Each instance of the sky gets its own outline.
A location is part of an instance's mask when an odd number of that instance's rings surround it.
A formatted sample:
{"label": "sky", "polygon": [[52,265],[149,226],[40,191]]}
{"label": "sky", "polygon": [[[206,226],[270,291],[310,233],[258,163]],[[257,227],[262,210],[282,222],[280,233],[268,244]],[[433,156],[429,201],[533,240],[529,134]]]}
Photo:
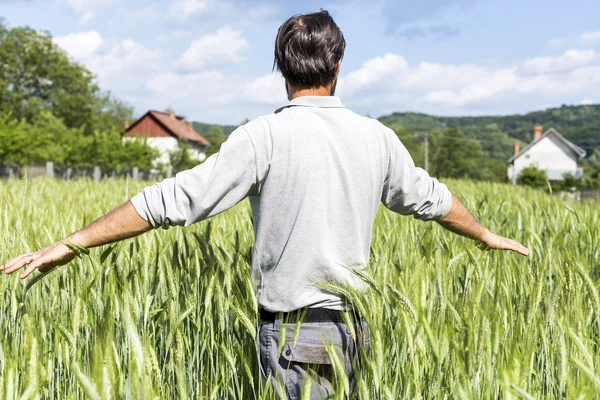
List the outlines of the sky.
{"label": "sky", "polygon": [[74,60],[84,65],[94,73],[101,88],[133,107],[138,117],[149,109],[163,110],[169,107],[190,120],[216,123],[235,124],[273,111],[287,102],[283,81],[279,73],[273,72],[273,46],[278,27],[291,15],[327,9],[343,32],[347,45],[336,93],[349,108],[361,114],[376,117],[394,112],[421,112],[438,115],[498,115],[527,112],[568,104],[600,103],[600,2],[596,0],[375,0],[274,1],[247,0],[0,0],[0,15],[10,27],[27,26],[51,33],[54,41]]}

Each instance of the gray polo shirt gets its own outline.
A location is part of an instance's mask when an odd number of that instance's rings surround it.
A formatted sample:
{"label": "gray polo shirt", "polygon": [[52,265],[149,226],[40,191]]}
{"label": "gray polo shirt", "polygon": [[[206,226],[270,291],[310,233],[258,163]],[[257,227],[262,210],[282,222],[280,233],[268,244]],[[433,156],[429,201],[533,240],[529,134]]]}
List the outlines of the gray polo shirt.
{"label": "gray polo shirt", "polygon": [[336,294],[320,289],[322,282],[348,284],[362,291],[366,286],[351,270],[365,270],[369,257],[372,227],[380,202],[395,212],[424,220],[438,220],[448,212],[452,203],[451,193],[445,185],[432,178],[422,168],[416,168],[409,154],[394,132],[374,119],[363,117],[347,109],[337,97],[304,96],[295,99],[272,114],[260,117],[236,129],[217,153],[200,165],[145,189],[130,200],[138,213],[154,227],[186,226],[218,214],[232,207],[249,196],[253,215],[255,240],[252,264],[252,272],[258,292],[258,305],[270,311],[289,311],[304,307],[343,308],[343,302]]}

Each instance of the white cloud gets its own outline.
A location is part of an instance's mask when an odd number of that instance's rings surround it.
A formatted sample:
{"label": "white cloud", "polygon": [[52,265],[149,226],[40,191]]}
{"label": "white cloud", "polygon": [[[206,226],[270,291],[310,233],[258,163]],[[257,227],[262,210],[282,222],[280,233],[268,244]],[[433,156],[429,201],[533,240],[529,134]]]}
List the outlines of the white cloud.
{"label": "white cloud", "polygon": [[581,100],[581,105],[589,105],[594,104],[594,101],[592,99],[588,98],[585,98]]}
{"label": "white cloud", "polygon": [[191,42],[190,46],[180,59],[180,64],[185,68],[191,70],[198,70],[207,66],[218,65],[228,63],[237,63],[243,60],[239,54],[249,47],[249,43],[242,35],[240,31],[235,30],[228,26],[225,26],[213,34],[209,34]]}
{"label": "white cloud", "polygon": [[408,69],[408,64],[402,56],[387,53],[383,56],[366,61],[361,68],[352,72],[340,79],[340,88],[343,87],[343,92],[350,95],[364,87],[371,86],[386,80],[393,74],[400,74],[404,72]]}
{"label": "white cloud", "polygon": [[556,57],[546,56],[548,57],[538,57],[526,60],[523,64],[523,68],[526,72],[539,73],[545,73],[571,70],[577,67],[590,64],[596,59],[598,55],[595,51],[590,49],[586,50],[571,49],[566,51],[563,55]]}
{"label": "white cloud", "polygon": [[338,87],[341,96],[353,109],[378,115],[393,111],[410,110],[440,114],[469,114],[515,112],[543,107],[554,101],[557,105],[569,102],[578,103],[582,97],[590,97],[600,89],[600,65],[594,65],[595,54],[566,52],[566,56],[550,58],[550,62],[529,63],[528,71],[516,65],[497,68],[466,64],[457,65],[425,62],[410,66],[402,56],[389,54],[366,61],[360,68],[341,77]]}
{"label": "white cloud", "polygon": [[241,27],[253,26],[271,20],[277,16],[278,22],[282,10],[284,7],[276,2],[265,0],[242,1],[236,0],[173,0],[167,11],[166,18],[170,25],[176,29],[181,29],[182,26],[197,26],[198,23],[204,26],[214,26],[215,21],[236,21],[236,26],[243,26]]}
{"label": "white cloud", "polygon": [[597,32],[589,32],[585,33],[580,36],[581,41],[582,41],[589,44],[594,44],[600,42],[600,31],[595,31]]}
{"label": "white cloud", "polygon": [[460,106],[483,99],[491,97],[513,85],[516,79],[515,68],[493,69],[471,65],[455,65],[423,62],[414,67],[410,66],[403,57],[389,53],[383,56],[372,59],[364,63],[361,68],[348,74],[340,79],[339,91],[342,96],[374,103],[387,100],[400,102],[407,101]]}
{"label": "white cloud", "polygon": [[200,103],[222,103],[224,99],[229,99],[233,96],[233,92],[225,89],[229,89],[221,85],[227,81],[224,76],[220,71],[211,70],[189,74],[179,74],[171,71],[160,73],[149,80],[147,85],[150,90],[163,96],[167,96],[173,100],[180,99],[186,100],[196,97],[199,99],[205,98]]}
{"label": "white cloud", "polygon": [[589,47],[600,43],[600,31],[595,31],[591,32],[586,32],[582,34],[578,35],[565,36],[552,38],[548,42],[548,47],[555,49],[558,48],[563,48],[567,46],[572,47]]}
{"label": "white cloud", "polygon": [[109,47],[106,52],[93,55],[89,61],[92,69],[97,71],[100,76],[117,73],[126,69],[136,69],[140,72],[158,67],[161,61],[161,54],[160,50],[154,49],[150,49],[132,40],[125,39]]}
{"label": "white cloud", "polygon": [[261,77],[253,79],[244,85],[243,96],[246,100],[257,103],[265,104],[282,105],[286,103],[287,99],[285,88],[285,81],[280,73],[272,73]]}
{"label": "white cloud", "polygon": [[158,68],[162,59],[162,53],[156,49],[150,49],[134,41],[127,39],[114,43],[106,42],[96,30],[72,33],[65,36],[54,37],[54,42],[69,54],[73,59],[81,63],[97,75],[101,81],[105,78],[125,72],[134,74]]}
{"label": "white cloud", "polygon": [[97,8],[105,7],[114,3],[120,0],[62,0],[65,5],[71,9],[74,13],[78,15],[79,19],[78,21],[79,27],[83,27],[90,23],[94,19],[96,15],[94,12]]}
{"label": "white cloud", "polygon": [[195,106],[202,105],[230,105],[244,103],[254,103],[272,105],[280,105],[285,104],[287,98],[283,79],[279,73],[271,73],[261,77],[248,79],[240,76],[227,76],[220,71],[210,70],[186,74],[182,74],[171,71],[157,74],[148,81],[147,86],[151,91],[160,96],[166,96],[174,100],[183,100]]}
{"label": "white cloud", "polygon": [[103,40],[99,32],[95,31],[89,31],[85,32],[78,32],[69,34],[65,36],[59,36],[54,38],[54,42],[76,60],[81,61],[86,59],[93,55],[99,48],[102,44]]}
{"label": "white cloud", "polygon": [[283,79],[279,73],[272,73],[255,78],[250,78],[237,75],[228,75],[216,70],[209,70],[187,74],[174,72],[166,72],[155,75],[148,81],[147,86],[149,92],[141,101],[143,109],[152,108],[162,108],[171,106],[191,119],[213,122],[236,123],[247,117],[253,117],[272,112],[279,107],[288,103]]}
{"label": "white cloud", "polygon": [[181,22],[197,16],[203,14],[209,10],[209,6],[210,0],[175,0],[170,6],[167,13],[167,18],[172,20]]}

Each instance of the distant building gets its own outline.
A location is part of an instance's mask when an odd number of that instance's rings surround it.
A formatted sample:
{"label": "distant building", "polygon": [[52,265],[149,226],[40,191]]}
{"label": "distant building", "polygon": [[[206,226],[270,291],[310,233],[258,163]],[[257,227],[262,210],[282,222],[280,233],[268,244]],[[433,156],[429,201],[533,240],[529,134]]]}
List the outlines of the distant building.
{"label": "distant building", "polygon": [[530,166],[534,166],[545,171],[549,181],[559,181],[563,180],[563,175],[569,173],[577,177],[582,176],[583,171],[577,166],[577,162],[585,157],[586,153],[583,149],[577,146],[566,139],[557,131],[553,128],[548,129],[546,132],[542,133],[543,127],[537,125],[534,129],[534,140],[520,151],[520,142],[515,141],[514,155],[508,161],[508,179],[515,184],[518,176],[523,169]]}
{"label": "distant building", "polygon": [[195,131],[191,123],[186,123],[182,117],[176,115],[172,110],[170,113],[150,110],[131,125],[126,124],[124,139],[132,137],[140,137],[145,138],[148,145],[156,149],[160,152],[160,157],[154,162],[167,164],[170,162],[169,153],[178,149],[178,142],[183,141],[189,143],[192,151],[191,157],[202,161],[206,158],[205,149],[211,144],[207,140]]}

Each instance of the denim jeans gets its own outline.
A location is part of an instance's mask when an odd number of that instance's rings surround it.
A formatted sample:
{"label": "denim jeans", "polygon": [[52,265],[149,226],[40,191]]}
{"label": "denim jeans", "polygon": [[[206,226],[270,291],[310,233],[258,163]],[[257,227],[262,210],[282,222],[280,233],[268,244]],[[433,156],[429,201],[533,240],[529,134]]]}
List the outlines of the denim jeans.
{"label": "denim jeans", "polygon": [[[258,338],[259,356],[263,377],[269,381],[280,398],[293,400],[300,399],[301,390],[307,390],[306,380],[311,379],[310,385],[311,399],[325,399],[334,394],[334,371],[329,353],[324,343],[332,346],[329,351],[336,351],[349,379],[350,393],[354,390],[358,368],[360,352],[369,346],[369,335],[368,328],[365,322],[355,322],[357,340],[351,335],[351,331],[346,324],[339,322],[301,322],[299,328],[299,332],[295,341],[297,323],[284,323],[279,318],[273,321],[260,321]],[[284,340],[284,344],[279,344],[280,337]]]}

